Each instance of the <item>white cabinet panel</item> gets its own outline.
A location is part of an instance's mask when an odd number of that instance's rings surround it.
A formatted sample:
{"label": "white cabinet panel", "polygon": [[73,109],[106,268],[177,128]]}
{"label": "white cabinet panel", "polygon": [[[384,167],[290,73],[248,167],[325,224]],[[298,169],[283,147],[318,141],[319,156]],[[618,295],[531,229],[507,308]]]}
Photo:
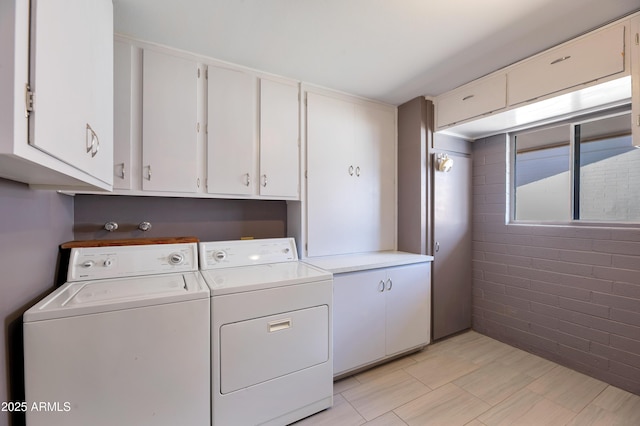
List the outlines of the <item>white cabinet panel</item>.
{"label": "white cabinet panel", "polygon": [[256,174],[257,130],[257,77],[240,71],[210,66],[208,70],[208,122],[207,187],[209,193],[247,195],[254,193],[259,178]]}
{"label": "white cabinet panel", "polygon": [[351,230],[351,224],[359,220],[356,213],[356,207],[352,204],[355,184],[352,148],[354,136],[353,120],[354,108],[353,104],[314,93],[307,93],[307,188],[308,248],[308,256],[331,254],[336,244],[340,244],[343,252],[352,252],[353,236]]}
{"label": "white cabinet panel", "polygon": [[265,79],[260,79],[260,195],[265,196],[298,198],[299,192],[299,89],[296,83],[289,84]]}
{"label": "white cabinet panel", "polygon": [[355,177],[356,186],[352,201],[357,208],[357,216],[351,224],[353,234],[357,236],[354,241],[353,252],[359,252],[387,250],[395,248],[395,214],[396,210],[395,189],[395,172],[396,168],[395,143],[395,111],[385,108],[379,108],[356,105],[355,109],[354,162],[356,166]]}
{"label": "white cabinet panel", "polygon": [[485,114],[504,108],[506,105],[506,96],[507,90],[505,73],[496,75],[478,80],[446,93],[436,98],[436,114],[437,126],[441,127]]}
{"label": "white cabinet panel", "polygon": [[113,150],[113,6],[110,0],[33,0],[1,2],[2,30],[0,69],[1,90],[0,105],[2,120],[0,128],[0,176],[30,184],[61,188],[69,187],[111,189]]}
{"label": "white cabinet panel", "polygon": [[385,357],[385,300],[380,288],[380,270],[334,275],[333,319],[334,323],[334,372],[337,374]]}
{"label": "white cabinet panel", "polygon": [[430,342],[431,282],[430,274],[431,262],[424,262],[415,264],[334,275],[334,374],[339,375],[393,355],[428,344]]}
{"label": "white cabinet panel", "polygon": [[197,105],[199,70],[196,62],[180,57],[145,49],[143,55],[143,179],[142,190],[182,192],[196,192],[198,188],[197,148],[199,123]]}
{"label": "white cabinet panel", "polygon": [[430,341],[430,334],[431,280],[430,275],[431,263],[420,263],[402,267],[389,268],[386,283],[386,349],[388,356],[424,344]]}
{"label": "white cabinet panel", "polygon": [[133,92],[133,75],[132,58],[134,54],[134,48],[131,44],[120,41],[114,41],[114,147],[113,170],[113,189],[131,189],[132,163],[132,105],[136,96]]}
{"label": "white cabinet panel", "polygon": [[307,256],[318,256],[371,251],[392,250],[395,244],[395,110],[381,106],[357,103],[309,92],[307,98]]}
{"label": "white cabinet panel", "polygon": [[555,92],[625,71],[624,25],[620,24],[594,33],[580,39],[559,46],[511,68],[508,73],[508,104],[513,105],[534,99]]}
{"label": "white cabinet panel", "polygon": [[32,60],[35,65],[32,69],[31,88],[34,93],[34,110],[30,122],[30,143],[45,152],[106,182],[112,182],[113,124],[113,35],[112,4],[108,1],[67,0],[63,1],[35,0],[31,3],[32,13],[35,18],[35,29],[32,33]]}

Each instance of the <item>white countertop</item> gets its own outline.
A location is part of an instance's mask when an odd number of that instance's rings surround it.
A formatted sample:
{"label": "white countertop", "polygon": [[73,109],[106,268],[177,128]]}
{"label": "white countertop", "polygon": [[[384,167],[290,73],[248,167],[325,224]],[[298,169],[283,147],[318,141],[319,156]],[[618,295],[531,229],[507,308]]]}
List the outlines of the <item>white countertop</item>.
{"label": "white countertop", "polygon": [[301,260],[304,262],[336,274],[350,272],[389,267],[433,261],[434,256],[416,254],[397,251],[385,251],[379,252],[339,255],[306,258]]}

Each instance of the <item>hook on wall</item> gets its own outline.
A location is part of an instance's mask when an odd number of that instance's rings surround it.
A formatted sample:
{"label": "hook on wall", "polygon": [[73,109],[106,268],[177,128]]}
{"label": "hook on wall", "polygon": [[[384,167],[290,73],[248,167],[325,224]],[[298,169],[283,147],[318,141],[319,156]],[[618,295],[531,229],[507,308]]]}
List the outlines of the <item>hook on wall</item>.
{"label": "hook on wall", "polygon": [[151,229],[152,227],[152,226],[150,222],[144,221],[145,222],[141,222],[138,226],[138,229],[145,232]]}
{"label": "hook on wall", "polygon": [[105,223],[103,228],[108,231],[111,232],[112,232],[118,229],[118,224],[115,222],[111,221],[106,223]]}

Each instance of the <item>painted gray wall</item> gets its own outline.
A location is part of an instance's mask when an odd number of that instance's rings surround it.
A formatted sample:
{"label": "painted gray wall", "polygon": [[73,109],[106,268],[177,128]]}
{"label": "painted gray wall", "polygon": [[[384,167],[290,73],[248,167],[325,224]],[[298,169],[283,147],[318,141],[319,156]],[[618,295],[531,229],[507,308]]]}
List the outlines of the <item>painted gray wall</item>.
{"label": "painted gray wall", "polygon": [[[0,401],[23,400],[22,319],[22,313],[43,296],[53,289],[58,261],[58,245],[73,238],[73,198],[48,191],[36,191],[23,184],[0,179],[0,246],[1,250],[0,263],[0,316],[3,320],[2,334],[3,348],[0,354]],[[7,412],[0,412],[0,426],[23,424],[23,417],[17,414],[11,421]]]}
{"label": "painted gray wall", "polygon": [[[271,238],[286,236],[287,205],[285,201],[177,198],[82,195],[75,195],[75,218],[74,235],[76,240],[128,238],[195,236],[202,241],[225,240],[236,240],[242,237]],[[119,226],[118,231],[108,232],[102,228],[107,221],[116,221]],[[149,221],[153,227],[144,233],[136,228],[141,221]]]}
{"label": "painted gray wall", "polygon": [[500,135],[473,142],[474,175],[473,180],[473,328],[482,333],[537,354],[627,390],[640,394],[640,230],[636,228],[608,228],[604,227],[505,225],[505,214],[507,202],[506,136]]}
{"label": "painted gray wall", "polygon": [[[57,274],[59,246],[63,242],[81,239],[131,238],[173,236],[195,236],[203,240],[223,240],[251,236],[258,238],[282,237],[286,235],[286,203],[282,201],[248,200],[232,200],[81,195],[72,197],[49,191],[36,191],[23,184],[0,179],[0,245],[2,252],[0,259],[1,282],[0,287],[0,314],[3,319],[2,335],[5,348],[0,353],[0,394],[0,401],[24,400],[22,346],[22,313],[53,289]],[[0,412],[0,426],[24,424],[24,417],[18,414],[11,418],[6,412]],[[110,233],[101,229],[106,221],[117,221],[120,225],[119,231]],[[149,232],[143,232],[136,229],[137,224],[143,220],[150,221],[153,226]]]}

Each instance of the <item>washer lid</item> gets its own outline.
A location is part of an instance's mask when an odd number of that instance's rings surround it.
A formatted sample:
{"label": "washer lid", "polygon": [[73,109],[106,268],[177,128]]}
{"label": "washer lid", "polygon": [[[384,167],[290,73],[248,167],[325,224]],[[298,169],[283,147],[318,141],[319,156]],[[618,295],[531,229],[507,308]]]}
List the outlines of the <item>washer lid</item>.
{"label": "washer lid", "polygon": [[250,291],[292,285],[328,280],[333,278],[331,273],[304,263],[297,261],[259,265],[225,268],[201,271],[211,291],[212,296]]}
{"label": "washer lid", "polygon": [[197,272],[182,274],[173,274],[78,282],[69,282],[58,288],[48,296],[24,313],[24,322],[35,321],[89,314],[185,301],[209,297],[209,290]]}

